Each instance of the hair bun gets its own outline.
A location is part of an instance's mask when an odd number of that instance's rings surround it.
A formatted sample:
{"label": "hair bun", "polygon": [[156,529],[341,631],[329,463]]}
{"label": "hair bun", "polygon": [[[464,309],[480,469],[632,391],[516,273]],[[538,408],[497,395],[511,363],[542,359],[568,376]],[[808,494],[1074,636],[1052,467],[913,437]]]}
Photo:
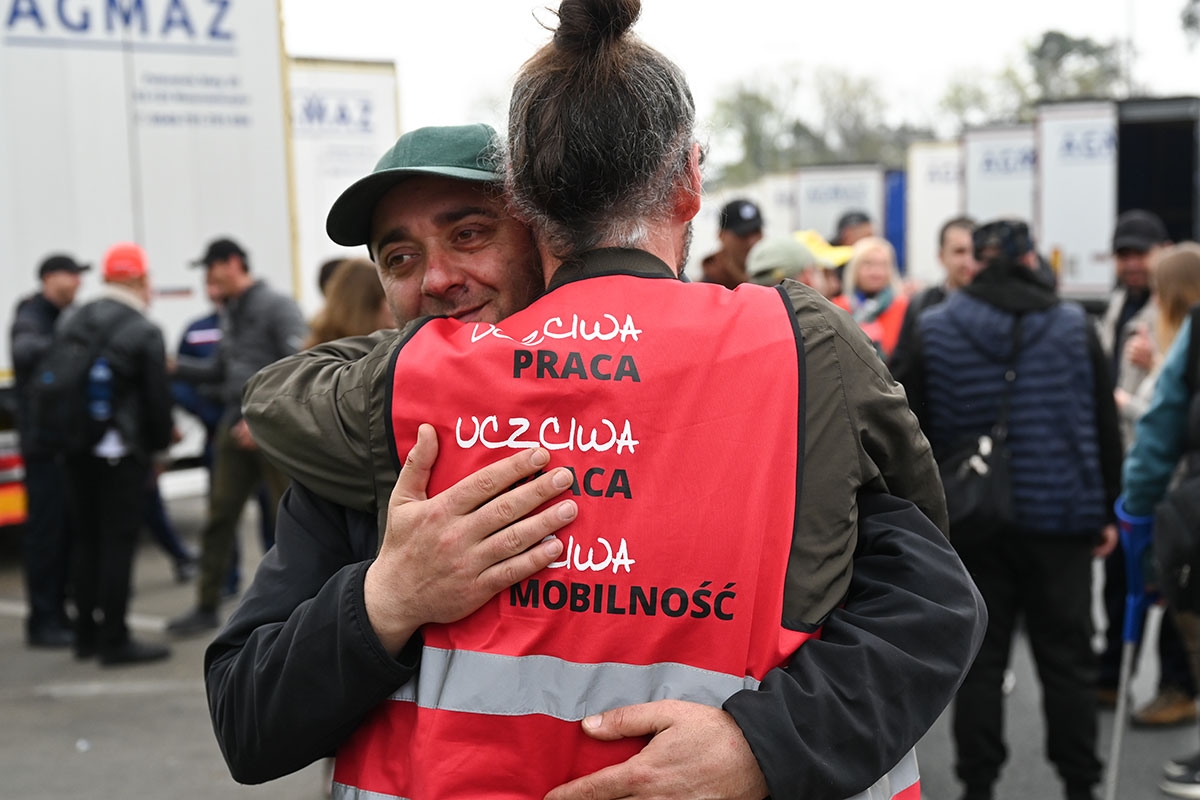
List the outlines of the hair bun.
{"label": "hair bun", "polygon": [[558,10],[559,24],[554,36],[554,43],[557,47],[572,52],[583,52],[600,49],[619,40],[633,25],[640,15],[641,0],[563,0]]}

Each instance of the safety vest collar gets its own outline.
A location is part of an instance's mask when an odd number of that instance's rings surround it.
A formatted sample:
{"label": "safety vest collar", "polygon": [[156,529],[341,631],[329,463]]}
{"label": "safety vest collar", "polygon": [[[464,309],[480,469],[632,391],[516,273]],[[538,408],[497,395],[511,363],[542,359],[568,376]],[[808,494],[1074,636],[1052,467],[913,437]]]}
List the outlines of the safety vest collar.
{"label": "safety vest collar", "polygon": [[547,293],[565,284],[590,278],[615,275],[627,275],[646,278],[662,278],[678,280],[678,276],[664,261],[646,251],[628,248],[599,248],[578,255],[574,260],[563,263],[556,271],[549,282]]}

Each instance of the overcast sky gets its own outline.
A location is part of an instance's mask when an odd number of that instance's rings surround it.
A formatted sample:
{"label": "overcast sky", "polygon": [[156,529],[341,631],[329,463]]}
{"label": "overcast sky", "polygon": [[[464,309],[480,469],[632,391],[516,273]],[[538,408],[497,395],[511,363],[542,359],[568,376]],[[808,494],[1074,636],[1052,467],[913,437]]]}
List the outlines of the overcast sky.
{"label": "overcast sky", "polygon": [[[1157,95],[1200,94],[1200,46],[1190,52],[1178,20],[1184,0],[1004,0],[995,4],[957,0],[846,0],[837,3],[806,0],[739,0],[717,4],[683,0],[645,0],[636,32],[679,64],[689,77],[702,122],[710,115],[716,98],[732,86],[792,72],[810,80],[816,67],[831,66],[875,81],[891,108],[891,117],[926,125],[938,122],[938,102],[947,84],[955,75],[990,75],[1021,58],[1022,46],[1050,28],[1103,41],[1133,39],[1135,52],[1133,79]],[[550,37],[538,22],[554,23],[546,4],[525,0],[452,0],[440,3],[388,0],[282,0],[287,48],[291,55],[392,60],[397,64],[402,128],[479,121],[501,124],[513,75],[528,56]],[[800,113],[816,122],[817,112],[800,107]]]}

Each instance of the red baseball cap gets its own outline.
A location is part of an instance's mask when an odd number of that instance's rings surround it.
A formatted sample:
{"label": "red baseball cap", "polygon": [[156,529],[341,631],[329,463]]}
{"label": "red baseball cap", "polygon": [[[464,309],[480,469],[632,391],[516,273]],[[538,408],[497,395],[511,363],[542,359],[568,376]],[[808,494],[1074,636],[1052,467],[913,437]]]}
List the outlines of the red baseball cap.
{"label": "red baseball cap", "polygon": [[106,253],[103,260],[103,276],[105,280],[124,280],[143,277],[147,274],[147,261],[145,252],[138,244],[123,242],[112,246]]}

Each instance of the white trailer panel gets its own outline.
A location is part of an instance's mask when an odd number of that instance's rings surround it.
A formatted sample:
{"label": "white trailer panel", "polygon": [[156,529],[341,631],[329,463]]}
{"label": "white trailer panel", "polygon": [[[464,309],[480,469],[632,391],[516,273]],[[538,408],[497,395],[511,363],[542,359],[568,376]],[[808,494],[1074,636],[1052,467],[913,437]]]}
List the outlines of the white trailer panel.
{"label": "white trailer panel", "polygon": [[323,304],[316,281],[320,265],[332,257],[366,257],[363,249],[352,250],[334,244],[325,233],[325,220],[331,205],[347,186],[370,172],[381,155],[393,145],[399,133],[396,72],[394,63],[305,59],[292,59],[288,65],[293,127],[292,163],[296,197],[299,264],[298,298],[306,315],[312,316]]}
{"label": "white trailer panel", "polygon": [[837,221],[844,213],[854,210],[866,212],[873,221],[877,235],[882,235],[884,211],[884,169],[875,165],[853,165],[849,166],[812,167],[799,170],[796,177],[798,210],[797,228],[814,229],[827,238],[834,235]]}
{"label": "white trailer panel", "polygon": [[919,142],[910,146],[907,156],[906,239],[908,277],[925,285],[938,284],[944,280],[943,270],[937,260],[938,234],[942,225],[948,220],[962,214],[963,200],[962,182],[963,160],[963,148],[956,142]]}
{"label": "white trailer panel", "polygon": [[1037,158],[1033,125],[1019,127],[989,128],[970,130],[963,135],[965,169],[964,178],[966,213],[981,223],[1004,217],[1020,219],[1032,224],[1034,215],[1034,195]]}
{"label": "white trailer panel", "polygon": [[[135,240],[148,250],[152,281],[159,293],[150,310],[172,346],[186,321],[207,311],[201,275],[187,267],[209,239],[226,234],[239,239],[250,253],[253,269],[283,291],[292,290],[292,253],[287,172],[282,50],[278,3],[186,0],[11,0],[0,4],[0,252],[7,287],[0,301],[0,375],[9,373],[11,314],[17,298],[36,289],[36,265],[49,253],[62,250],[97,265],[107,247],[120,240]],[[100,280],[94,273],[85,278],[83,300],[94,290]]]}
{"label": "white trailer panel", "polygon": [[1037,226],[1039,247],[1059,272],[1060,290],[1066,295],[1081,297],[1102,297],[1112,286],[1111,238],[1117,212],[1117,108],[1113,102],[1048,104],[1039,109],[1036,128],[1039,157],[1037,181]]}

